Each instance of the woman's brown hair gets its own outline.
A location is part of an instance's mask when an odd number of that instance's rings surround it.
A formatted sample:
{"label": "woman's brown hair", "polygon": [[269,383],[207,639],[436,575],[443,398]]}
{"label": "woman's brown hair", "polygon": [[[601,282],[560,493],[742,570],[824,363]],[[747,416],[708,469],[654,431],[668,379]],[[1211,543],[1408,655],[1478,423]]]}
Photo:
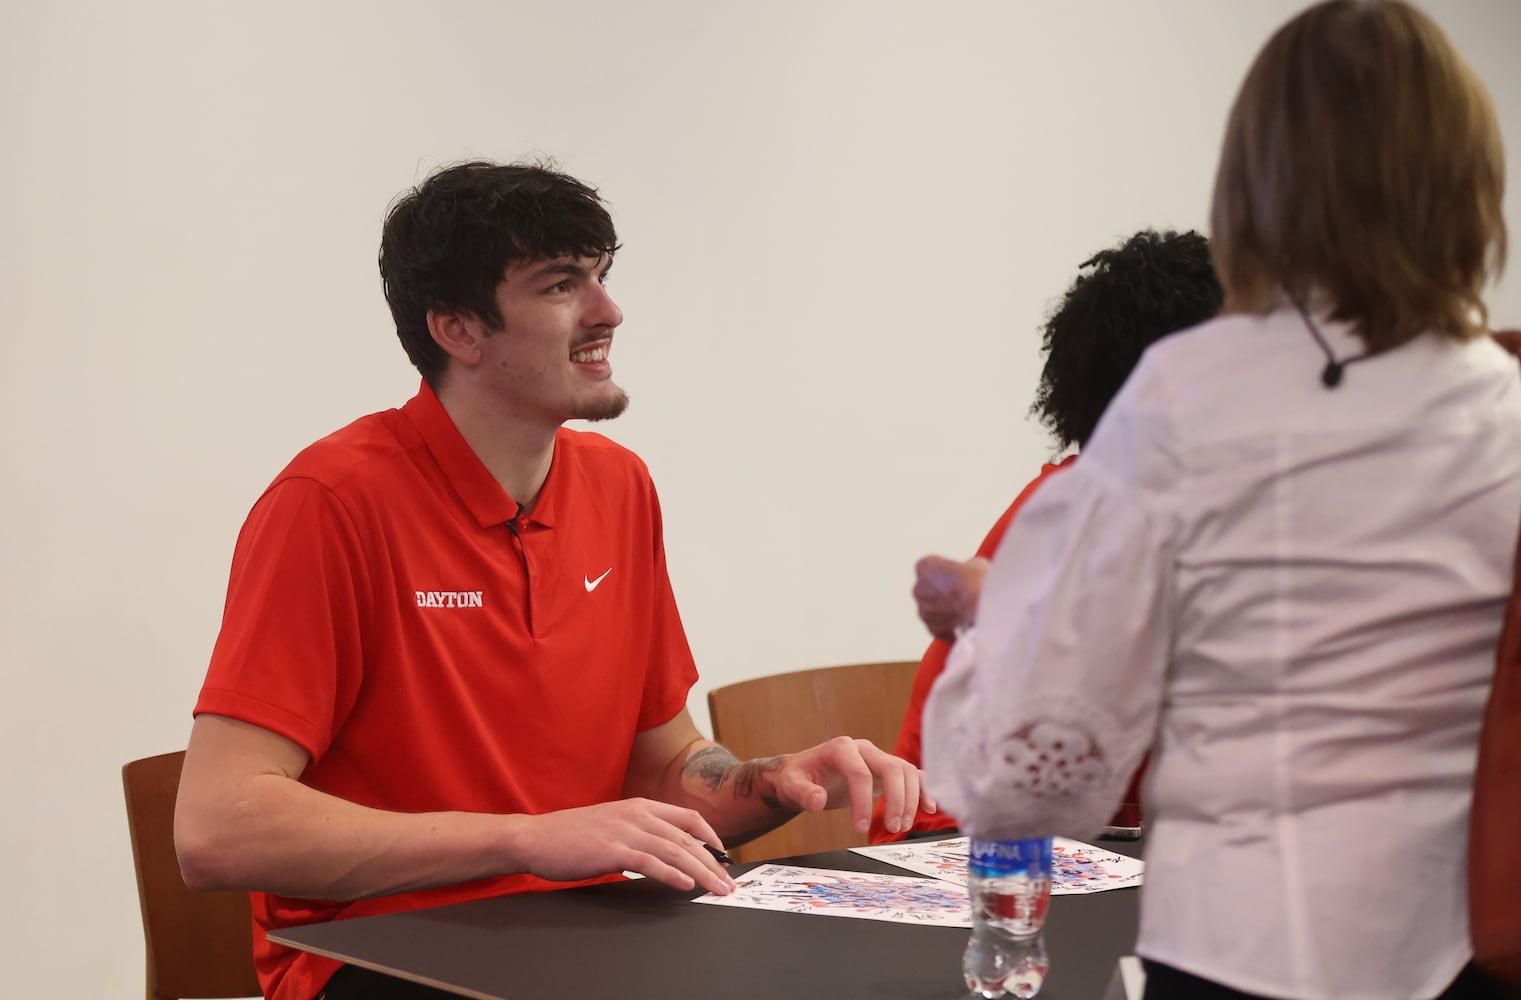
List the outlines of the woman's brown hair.
{"label": "woman's brown hair", "polygon": [[1504,185],[1503,150],[1489,94],[1434,21],[1403,0],[1328,0],[1301,13],[1275,33],[1255,60],[1234,103],[1225,134],[1211,211],[1212,258],[1226,293],[1226,312],[1267,312],[1281,292],[1302,305],[1322,298],[1333,318],[1348,322],[1373,351],[1395,346],[1429,329],[1460,340],[1480,335],[1488,323],[1481,290],[1504,266],[1507,238],[1501,209]]}

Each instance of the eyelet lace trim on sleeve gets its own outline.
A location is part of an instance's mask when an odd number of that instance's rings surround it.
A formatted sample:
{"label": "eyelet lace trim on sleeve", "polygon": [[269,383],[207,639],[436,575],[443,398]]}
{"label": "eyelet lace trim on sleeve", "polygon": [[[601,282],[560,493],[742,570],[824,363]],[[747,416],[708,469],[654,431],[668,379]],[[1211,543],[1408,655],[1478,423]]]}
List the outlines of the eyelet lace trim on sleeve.
{"label": "eyelet lace trim on sleeve", "polygon": [[1046,720],[1028,722],[1003,737],[997,750],[1010,786],[1035,799],[1066,800],[1090,795],[1103,788],[1108,771],[1103,752],[1091,732],[1080,724]]}
{"label": "eyelet lace trim on sleeve", "polygon": [[1103,827],[1117,806],[1129,776],[1144,749],[1144,741],[1122,734],[1090,707],[1048,706],[1044,712],[1029,704],[1007,728],[984,732],[964,760],[987,762],[985,774],[963,776],[971,802],[963,826],[972,834],[1011,837],[1061,835],[1084,839]]}

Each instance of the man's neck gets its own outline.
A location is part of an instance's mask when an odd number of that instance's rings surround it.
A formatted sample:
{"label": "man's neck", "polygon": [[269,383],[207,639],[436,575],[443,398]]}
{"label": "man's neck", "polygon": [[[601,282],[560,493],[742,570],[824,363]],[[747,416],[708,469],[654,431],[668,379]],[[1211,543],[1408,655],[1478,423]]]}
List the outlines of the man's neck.
{"label": "man's neck", "polygon": [[546,480],[553,457],[557,426],[525,421],[508,414],[455,383],[447,382],[436,390],[440,403],[467,444],[505,491],[526,511],[531,510]]}

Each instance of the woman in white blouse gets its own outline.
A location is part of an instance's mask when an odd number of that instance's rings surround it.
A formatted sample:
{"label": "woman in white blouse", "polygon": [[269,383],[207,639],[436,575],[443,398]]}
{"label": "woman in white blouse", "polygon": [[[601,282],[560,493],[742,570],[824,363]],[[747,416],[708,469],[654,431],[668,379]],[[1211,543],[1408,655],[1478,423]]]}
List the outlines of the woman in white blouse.
{"label": "woman in white blouse", "polygon": [[1149,967],[1148,996],[1386,1000],[1487,996],[1488,984],[1470,965],[1465,896],[1466,829],[1476,745],[1521,518],[1521,371],[1486,335],[1481,291],[1504,263],[1503,152],[1485,88],[1429,18],[1402,2],[1335,0],[1309,9],[1278,31],[1252,65],[1229,117],[1213,201],[1211,245],[1227,298],[1223,317],[1152,346],[1073,467],[1038,493],[1012,525],[987,574],[975,626],[963,635],[925,709],[925,758],[930,786],[942,806],[976,837],[1090,836],[1105,823],[1141,753],[1155,744],[1146,798],[1150,829],[1138,951]]}

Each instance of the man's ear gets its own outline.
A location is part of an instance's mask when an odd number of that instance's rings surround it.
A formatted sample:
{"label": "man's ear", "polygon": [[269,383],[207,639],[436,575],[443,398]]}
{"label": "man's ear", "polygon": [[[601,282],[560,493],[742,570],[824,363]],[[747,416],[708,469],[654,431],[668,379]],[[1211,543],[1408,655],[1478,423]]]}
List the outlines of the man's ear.
{"label": "man's ear", "polygon": [[426,318],[429,331],[434,341],[455,361],[467,367],[477,364],[481,357],[481,340],[485,334],[484,324],[470,313],[456,311],[429,310]]}

